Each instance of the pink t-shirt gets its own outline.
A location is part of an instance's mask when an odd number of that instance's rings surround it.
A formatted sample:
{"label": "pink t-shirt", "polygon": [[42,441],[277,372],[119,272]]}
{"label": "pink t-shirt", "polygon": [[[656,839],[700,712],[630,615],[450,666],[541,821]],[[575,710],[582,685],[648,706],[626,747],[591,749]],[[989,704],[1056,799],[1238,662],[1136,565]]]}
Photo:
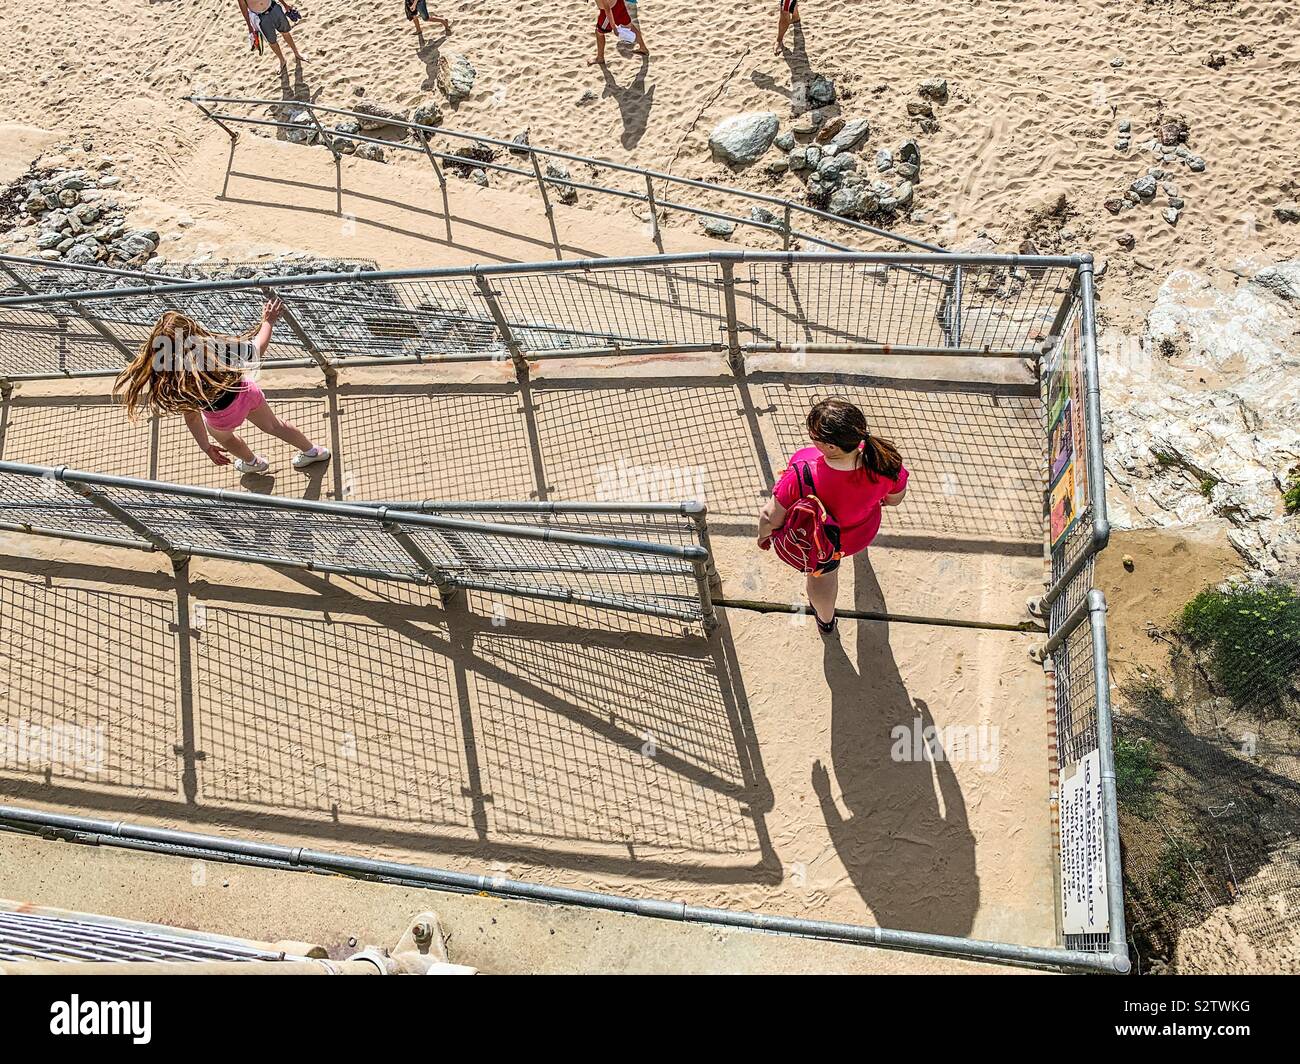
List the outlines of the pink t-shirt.
{"label": "pink t-shirt", "polygon": [[810,494],[806,487],[800,492],[799,470],[795,467],[808,462],[813,480],[813,493],[819,498],[841,529],[841,548],[843,556],[847,557],[868,547],[878,533],[882,516],[881,499],[904,489],[908,480],[908,471],[902,467],[896,479],[877,478],[860,465],[851,470],[837,470],[829,465],[816,447],[810,446],[797,451],[791,458],[787,468],[776,485],[774,495],[778,502],[787,509],[803,494]]}

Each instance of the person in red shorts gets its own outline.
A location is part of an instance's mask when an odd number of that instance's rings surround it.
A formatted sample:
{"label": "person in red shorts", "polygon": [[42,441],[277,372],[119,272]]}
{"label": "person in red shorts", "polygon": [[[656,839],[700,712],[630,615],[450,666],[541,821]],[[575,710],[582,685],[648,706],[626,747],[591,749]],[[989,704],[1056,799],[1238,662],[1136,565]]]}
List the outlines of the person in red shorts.
{"label": "person in red shorts", "polygon": [[613,30],[620,38],[636,45],[634,50],[637,54],[648,56],[649,52],[639,27],[632,19],[624,0],[595,0],[598,11],[596,23],[596,56],[588,61],[589,65],[604,65],[605,36]]}
{"label": "person in red shorts", "polygon": [[791,24],[797,24],[802,21],[798,7],[798,0],[780,0],[780,12],[776,45],[774,54],[780,55],[784,48],[784,38]]}
{"label": "person in red shorts", "polygon": [[862,410],[845,400],[831,398],[817,403],[809,413],[806,423],[812,446],[796,451],[759,515],[758,545],[765,550],[774,530],[781,528],[789,508],[803,495],[815,494],[839,528],[840,556],[807,575],[806,592],[820,631],[827,636],[835,630],[839,567],[841,560],[867,549],[878,533],[882,519],[882,507],[902,504],[909,479],[898,451],[890,441],[871,435]]}

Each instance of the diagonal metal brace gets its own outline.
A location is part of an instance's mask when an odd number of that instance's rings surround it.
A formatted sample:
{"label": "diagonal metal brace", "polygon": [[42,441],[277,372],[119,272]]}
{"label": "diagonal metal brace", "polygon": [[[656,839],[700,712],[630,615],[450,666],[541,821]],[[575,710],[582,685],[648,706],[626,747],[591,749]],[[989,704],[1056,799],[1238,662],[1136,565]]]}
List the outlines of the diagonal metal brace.
{"label": "diagonal metal brace", "polygon": [[427,554],[414,540],[410,533],[398,523],[385,517],[389,507],[380,507],[380,524],[383,531],[391,536],[422,572],[434,583],[444,600],[450,599],[460,590],[454,579],[444,570],[437,566]]}
{"label": "diagonal metal brace", "polygon": [[73,481],[61,480],[63,484],[126,527],[177,563],[182,563],[190,558],[188,553],[170,542],[167,538],[145,524],[98,489]]}

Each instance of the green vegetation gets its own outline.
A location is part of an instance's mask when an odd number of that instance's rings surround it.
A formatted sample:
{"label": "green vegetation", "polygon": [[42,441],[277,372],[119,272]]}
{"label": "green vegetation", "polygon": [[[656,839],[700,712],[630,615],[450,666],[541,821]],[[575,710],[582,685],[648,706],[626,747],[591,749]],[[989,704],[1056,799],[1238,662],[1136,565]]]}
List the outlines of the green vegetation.
{"label": "green vegetation", "polygon": [[1217,478],[1211,475],[1203,478],[1200,483],[1199,488],[1200,494],[1207,499],[1210,498],[1214,489],[1221,481]]}
{"label": "green vegetation", "polygon": [[1144,739],[1134,739],[1122,734],[1115,734],[1114,741],[1117,798],[1120,806],[1126,811],[1144,820],[1152,819],[1157,810],[1154,786],[1158,771],[1152,744]]}
{"label": "green vegetation", "polygon": [[1170,839],[1162,849],[1150,877],[1148,885],[1153,897],[1169,907],[1188,902],[1188,893],[1195,877],[1194,866],[1203,857],[1199,850],[1181,839]]}
{"label": "green vegetation", "polygon": [[1295,515],[1300,514],[1300,465],[1290,471],[1291,480],[1283,492],[1284,510],[1289,515]]}
{"label": "green vegetation", "polygon": [[1283,717],[1300,668],[1300,597],[1292,589],[1279,585],[1229,587],[1225,590],[1208,589],[1200,593],[1185,606],[1180,619],[1181,632],[1193,648],[1207,655],[1209,673],[1213,681],[1238,707],[1271,718]]}

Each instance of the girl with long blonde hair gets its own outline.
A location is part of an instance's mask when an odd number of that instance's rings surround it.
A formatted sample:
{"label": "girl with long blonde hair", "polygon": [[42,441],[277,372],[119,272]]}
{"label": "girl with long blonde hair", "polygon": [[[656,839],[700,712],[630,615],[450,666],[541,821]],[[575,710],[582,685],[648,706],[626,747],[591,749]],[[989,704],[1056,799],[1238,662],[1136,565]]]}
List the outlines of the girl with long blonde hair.
{"label": "girl with long blonde hair", "polygon": [[296,470],[330,459],[330,449],[315,444],[296,427],[274,415],[262,390],[246,372],[261,361],[270,343],[274,326],[285,310],[280,300],[274,298],[264,305],[260,326],[238,336],[213,334],[189,316],[172,310],[163,314],[136,356],[115,380],[113,395],[120,398],[132,420],[147,413],[181,414],[198,446],[219,467],[232,462],[226,451],[235,455],[235,468],[243,474],[263,474],[270,469],[269,461],[257,454],[234,432],[245,422],[300,449],[291,463]]}

